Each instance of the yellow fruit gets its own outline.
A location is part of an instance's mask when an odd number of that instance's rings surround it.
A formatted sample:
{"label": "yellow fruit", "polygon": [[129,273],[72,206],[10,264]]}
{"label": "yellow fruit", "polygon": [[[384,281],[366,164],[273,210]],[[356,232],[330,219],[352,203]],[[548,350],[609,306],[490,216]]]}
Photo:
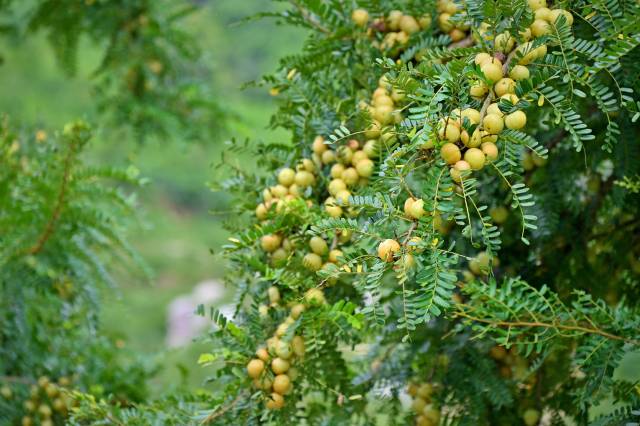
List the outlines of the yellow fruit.
{"label": "yellow fruit", "polygon": [[509,53],[513,48],[515,44],[515,40],[507,31],[496,36],[494,43],[495,48],[499,51],[505,53]]}
{"label": "yellow fruit", "polygon": [[424,206],[424,202],[422,199],[418,199],[413,202],[409,207],[409,213],[412,218],[416,219],[420,219],[425,213]]}
{"label": "yellow fruit", "polygon": [[326,303],[326,302],[323,291],[320,289],[316,288],[312,288],[306,292],[304,297],[307,302],[307,303],[314,304],[322,304]]}
{"label": "yellow fruit", "polygon": [[443,32],[447,32],[451,31],[454,27],[454,24],[450,21],[451,15],[448,13],[443,13],[438,16],[438,23],[440,28]]}
{"label": "yellow fruit", "polygon": [[318,271],[322,266],[322,258],[318,255],[314,253],[309,253],[304,256],[304,257],[302,262],[304,266],[312,271]]}
{"label": "yellow fruit", "polygon": [[490,209],[489,213],[491,217],[496,224],[501,224],[505,222],[509,214],[509,212],[507,208],[503,206],[499,206],[494,208]]}
{"label": "yellow fruit", "polygon": [[481,146],[481,150],[482,150],[486,157],[486,161],[488,162],[495,161],[498,157],[498,149],[496,145],[494,143],[490,142],[483,142]]}
{"label": "yellow fruit", "polygon": [[[374,97],[372,103],[375,107],[380,107],[385,106],[392,107],[393,109],[394,103],[391,97],[387,95],[385,90],[385,92],[385,94],[378,94],[380,95]],[[384,89],[379,88],[376,90],[384,90]]]}
{"label": "yellow fruit", "polygon": [[483,120],[483,128],[488,132],[495,135],[499,133],[503,130],[504,124],[503,118],[496,114],[487,114]]}
{"label": "yellow fruit", "polygon": [[503,77],[502,66],[502,62],[495,58],[490,59],[492,60],[482,63],[481,70],[487,79],[491,81],[496,82]]}
{"label": "yellow fruit", "polygon": [[362,27],[366,26],[369,20],[369,14],[367,10],[359,8],[360,9],[357,9],[353,10],[351,17],[352,21],[358,26]]}
{"label": "yellow fruit", "polygon": [[336,179],[331,180],[328,186],[328,192],[333,195],[335,196],[338,192],[345,190],[346,190],[347,187],[345,182],[341,179],[340,178],[336,178]]}
{"label": "yellow fruit", "polygon": [[502,96],[511,93],[515,93],[516,84],[514,80],[510,78],[506,77],[499,80],[494,86],[494,90],[497,96]]}
{"label": "yellow fruit", "polygon": [[298,171],[295,175],[295,184],[302,188],[305,188],[314,184],[315,178],[313,174],[308,171],[304,170],[300,170],[302,171]]}
{"label": "yellow fruit", "polygon": [[519,33],[523,40],[528,41],[532,38],[532,36],[530,28],[526,28],[525,30],[519,32]]}
{"label": "yellow fruit", "polygon": [[536,19],[530,27],[532,35],[535,37],[540,37],[551,33],[551,29],[550,25],[546,20],[540,19]]}
{"label": "yellow fruit", "polygon": [[354,152],[354,153],[351,160],[351,164],[355,166],[359,162],[365,159],[369,159],[365,151],[362,150],[358,150]]}
{"label": "yellow fruit", "polygon": [[290,365],[290,364],[287,360],[277,357],[272,360],[271,365],[271,369],[275,375],[286,373],[285,372],[289,369]]}
{"label": "yellow fruit", "polygon": [[321,154],[321,160],[323,164],[330,164],[336,161],[336,157],[335,152],[331,150],[327,150]]}
{"label": "yellow fruit", "polygon": [[419,23],[421,29],[426,29],[430,27],[432,20],[431,15],[427,14],[425,14],[418,19],[418,23]]}
{"label": "yellow fruit", "polygon": [[274,286],[270,286],[272,287],[269,287],[267,293],[271,304],[277,304],[280,300],[280,293],[278,288]]}
{"label": "yellow fruit", "polygon": [[357,163],[355,167],[357,172],[359,176],[364,177],[370,177],[373,173],[374,168],[374,164],[372,160],[365,158]]}
{"label": "yellow fruit", "polygon": [[295,176],[295,172],[293,169],[289,168],[284,168],[279,172],[278,177],[278,181],[281,185],[289,187],[294,181]]}
{"label": "yellow fruit", "polygon": [[529,7],[534,11],[536,10],[547,6],[546,0],[528,0]]}
{"label": "yellow fruit", "polygon": [[403,15],[399,21],[399,26],[401,30],[408,34],[412,34],[420,30],[420,26],[414,17],[407,15]]}
{"label": "yellow fruit", "polygon": [[417,395],[422,398],[426,400],[430,398],[433,393],[433,385],[429,383],[424,383],[418,388],[417,393]]}
{"label": "yellow fruit", "polygon": [[275,186],[270,188],[270,192],[277,198],[284,198],[288,193],[288,188],[282,185],[279,184]]}
{"label": "yellow fruit", "polygon": [[461,153],[459,148],[455,144],[451,143],[445,143],[441,148],[441,155],[444,160],[447,164],[454,164],[461,159]]}
{"label": "yellow fruit", "polygon": [[266,390],[270,390],[272,386],[272,381],[266,376],[264,376],[257,379],[253,379],[253,384],[257,389]]}
{"label": "yellow fruit", "polygon": [[264,370],[265,366],[264,362],[260,359],[252,359],[247,365],[247,372],[249,376],[250,377],[255,379],[259,377],[260,377]]}
{"label": "yellow fruit", "polygon": [[336,263],[337,263],[340,257],[343,257],[343,253],[341,250],[335,249],[329,252],[328,258],[329,262]]}
{"label": "yellow fruit", "polygon": [[431,424],[436,425],[440,424],[440,410],[438,410],[433,404],[429,404],[423,409],[422,413],[425,418],[429,420]]}
{"label": "yellow fruit", "polygon": [[2,386],[4,387],[0,388],[0,396],[1,394],[3,398],[7,399],[11,399],[13,394],[11,388],[7,386]]}
{"label": "yellow fruit", "polygon": [[306,308],[303,304],[300,303],[295,305],[291,308],[291,317],[295,319],[298,319],[302,313],[303,313]]}
{"label": "yellow fruit", "polygon": [[403,15],[402,11],[396,10],[392,10],[389,14],[387,18],[387,25],[389,29],[393,31],[397,31],[399,29],[400,21]]}
{"label": "yellow fruit", "polygon": [[471,96],[476,98],[480,98],[487,94],[488,90],[489,90],[487,86],[484,82],[480,81],[476,81],[471,84],[470,90],[470,94]]}
{"label": "yellow fruit", "polygon": [[480,120],[480,113],[478,110],[471,108],[466,108],[468,109],[464,109],[461,113],[461,117],[462,119],[467,118],[470,122],[472,124],[478,124]]}
{"label": "yellow fruit", "polygon": [[450,170],[450,175],[455,182],[460,183],[463,175],[465,171],[470,171],[471,167],[468,162],[463,160],[459,160],[461,161],[456,162],[454,166]]}
{"label": "yellow fruit", "polygon": [[512,69],[509,74],[510,78],[511,78],[516,81],[527,79],[530,77],[530,73],[527,67],[522,65],[517,65],[512,68]]}
{"label": "yellow fruit", "polygon": [[279,248],[281,243],[281,237],[275,234],[269,234],[261,237],[261,246],[264,251],[268,252],[272,252]]}
{"label": "yellow fruit", "polygon": [[378,257],[384,261],[389,262],[393,261],[394,254],[400,251],[400,244],[396,240],[390,239],[386,239],[379,244],[378,249]]}
{"label": "yellow fruit", "polygon": [[504,121],[507,128],[517,130],[523,128],[526,124],[526,118],[527,120],[526,114],[522,111],[516,111],[509,114],[505,117]]}
{"label": "yellow fruit", "polygon": [[285,395],[289,390],[290,384],[291,386],[291,381],[288,375],[284,374],[280,374],[275,377],[273,381],[273,391],[281,395]]}
{"label": "yellow fruit", "polygon": [[516,51],[521,55],[522,55],[518,62],[518,64],[522,65],[526,65],[538,58],[537,57],[537,53],[533,46],[533,42],[527,42],[517,47]]}
{"label": "yellow fruit", "polygon": [[554,21],[550,21],[551,11],[551,10],[546,7],[542,7],[537,9],[534,11],[535,20],[543,20],[552,22]]}
{"label": "yellow fruit", "polygon": [[374,158],[378,156],[379,152],[378,142],[375,140],[370,140],[365,143],[363,150],[367,155],[368,158]]}
{"label": "yellow fruit", "polygon": [[554,9],[550,11],[549,16],[549,22],[554,23],[556,23],[557,19],[563,14],[566,19],[566,23],[570,26],[572,25],[574,20],[572,15],[569,11],[562,9]]}
{"label": "yellow fruit", "polygon": [[481,133],[482,132],[477,129],[476,128],[470,138],[468,134],[465,130],[461,135],[461,139],[463,143],[464,143],[466,147],[472,148],[480,146],[482,140],[481,139]]}
{"label": "yellow fruit", "polygon": [[411,407],[416,414],[422,414],[423,411],[426,405],[426,401],[423,398],[417,397],[413,400]]}
{"label": "yellow fruit", "polygon": [[523,420],[526,426],[534,426],[538,424],[540,417],[540,412],[537,410],[530,408],[525,411],[523,415]]}
{"label": "yellow fruit", "polygon": [[499,109],[499,107],[498,103],[491,103],[487,109],[487,115],[490,114],[491,114],[497,115],[501,117],[505,114]]}
{"label": "yellow fruit", "polygon": [[464,155],[464,159],[470,166],[472,170],[479,170],[483,168],[485,163],[485,155],[480,149],[476,148],[471,148],[466,151]]}
{"label": "yellow fruit", "polygon": [[531,156],[532,160],[536,167],[542,167],[546,164],[547,160],[547,159],[544,158],[539,156],[537,153],[533,152],[532,151]]}
{"label": "yellow fruit", "polygon": [[347,206],[349,203],[349,198],[352,194],[347,190],[342,190],[335,194],[335,198],[337,202],[343,206]]}
{"label": "yellow fruit", "polygon": [[266,408],[272,410],[276,410],[281,409],[284,405],[284,401],[285,403],[283,396],[279,394],[274,392],[270,396],[266,403]]}
{"label": "yellow fruit", "polygon": [[320,155],[324,153],[328,148],[328,146],[324,144],[324,138],[321,136],[317,136],[314,140],[312,144],[312,148],[313,152]]}
{"label": "yellow fruit", "polygon": [[256,352],[256,356],[261,360],[265,362],[267,362],[268,361],[270,357],[268,352],[266,348],[259,348]]}
{"label": "yellow fruit", "polygon": [[328,197],[325,201],[324,205],[327,212],[330,216],[336,218],[341,216],[342,214],[342,209],[341,207],[337,205],[336,200],[332,197]]}
{"label": "yellow fruit", "polygon": [[328,251],[328,246],[325,240],[319,236],[315,236],[310,239],[309,245],[312,251],[317,254],[323,256],[321,255],[325,255]]}
{"label": "yellow fruit", "polygon": [[441,139],[445,139],[453,143],[459,140],[460,136],[460,131],[457,126],[453,125],[453,120],[449,120],[450,123],[445,126],[441,126],[438,134]]}
{"label": "yellow fruit", "polygon": [[454,28],[449,32],[449,36],[452,41],[455,42],[459,41],[465,38],[466,37],[466,33],[458,28]]}
{"label": "yellow fruit", "polygon": [[294,354],[298,357],[303,357],[305,353],[305,344],[304,339],[300,336],[294,336],[292,340],[291,344]]}
{"label": "yellow fruit", "polygon": [[312,173],[314,172],[316,167],[314,162],[311,160],[307,158],[303,159],[302,159],[296,168],[299,171],[305,170]]}
{"label": "yellow fruit", "polygon": [[483,130],[481,132],[481,139],[482,143],[488,142],[495,143],[497,140],[498,136],[496,135],[492,135],[489,133]]}
{"label": "yellow fruit", "polygon": [[358,181],[360,176],[359,175],[356,169],[352,167],[349,167],[343,171],[341,178],[348,186],[355,185]]}
{"label": "yellow fruit", "polygon": [[22,417],[21,422],[22,426],[31,426],[33,425],[33,421],[31,417],[27,416],[23,416],[25,417]]}
{"label": "yellow fruit", "polygon": [[62,398],[55,398],[52,403],[54,410],[60,413],[64,413],[67,409],[67,406],[65,402]]}
{"label": "yellow fruit", "polygon": [[490,54],[483,52],[481,52],[476,55],[474,60],[475,64],[481,66],[483,63],[492,59],[492,57]]}

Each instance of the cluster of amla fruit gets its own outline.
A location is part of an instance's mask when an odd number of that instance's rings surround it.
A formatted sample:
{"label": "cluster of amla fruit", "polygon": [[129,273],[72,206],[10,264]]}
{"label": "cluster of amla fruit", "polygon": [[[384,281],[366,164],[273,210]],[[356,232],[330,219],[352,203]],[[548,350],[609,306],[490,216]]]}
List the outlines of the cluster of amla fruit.
{"label": "cluster of amla fruit", "polygon": [[[306,292],[304,297],[305,303],[295,303],[290,308],[289,316],[281,323],[277,327],[273,336],[267,340],[266,346],[259,348],[256,352],[256,358],[251,359],[247,365],[247,374],[253,381],[253,386],[267,393],[266,408],[273,410],[281,409],[285,403],[285,396],[293,390],[293,383],[299,376],[298,365],[303,361],[305,353],[305,343],[302,336],[295,335],[288,341],[284,339],[290,326],[300,317],[307,307],[326,303],[322,289],[312,288]],[[277,305],[280,301],[280,294],[278,288],[274,286],[268,289],[268,295],[272,305]]]}
{"label": "cluster of amla fruit", "polygon": [[306,268],[314,272],[326,267],[330,264],[338,264],[343,256],[343,252],[338,248],[338,244],[344,244],[350,241],[351,235],[351,231],[347,230],[339,230],[334,238],[335,246],[332,242],[332,247],[329,247],[325,239],[320,236],[313,236],[309,241],[309,247],[311,251],[304,255],[302,262]]}
{"label": "cluster of amla fruit", "polygon": [[[74,405],[74,400],[63,390],[71,385],[71,380],[66,377],[60,377],[57,383],[52,382],[47,376],[43,376],[38,379],[37,384],[31,385],[29,398],[22,403],[26,413],[21,420],[22,426],[29,426],[37,424],[44,426],[54,426],[56,418],[62,424],[70,408]],[[0,390],[0,395],[5,399],[10,400],[16,397],[10,387],[5,385]]]}
{"label": "cluster of amla fruit", "polygon": [[[519,100],[515,93],[517,81],[529,78],[530,72],[526,65],[547,54],[547,47],[543,44],[534,48],[534,41],[527,41],[516,47],[516,39],[507,32],[492,36],[489,27],[482,26],[481,36],[488,40],[493,39],[494,55],[484,52],[477,54],[473,62],[479,67],[485,78],[472,83],[470,90],[471,96],[486,103],[491,101],[482,112],[472,108],[453,110],[450,116],[443,118],[438,124],[438,137],[445,142],[441,149],[441,156],[451,167],[451,177],[458,183],[463,176],[471,171],[482,169],[486,163],[495,160],[499,154],[495,144],[499,134],[506,128],[520,131],[526,125],[527,117],[523,110],[512,110],[505,114],[499,107],[499,103],[502,98],[515,106]],[[551,25],[555,25],[560,16],[564,16],[567,23],[571,24],[574,20],[568,11],[560,9],[549,10],[546,6],[546,0],[530,0],[529,4],[537,17],[530,29],[520,34],[525,40],[546,35],[551,31]],[[517,64],[508,69],[509,64],[503,64],[507,54],[519,57]],[[424,148],[432,148],[434,144],[430,142]],[[545,27],[544,32],[538,27]]]}
{"label": "cluster of amla fruit", "polygon": [[415,424],[418,426],[436,426],[440,424],[440,411],[432,401],[432,396],[437,387],[430,383],[410,383],[407,388],[407,392],[412,398],[411,408],[415,414]]}
{"label": "cluster of amla fruit", "polygon": [[352,12],[352,20],[358,27],[367,28],[367,34],[371,37],[375,37],[379,34],[384,34],[381,41],[375,40],[372,44],[376,47],[382,50],[389,50],[395,47],[401,48],[407,44],[411,35],[419,31],[427,29],[431,24],[431,16],[427,14],[417,17],[411,15],[405,14],[401,11],[395,10],[390,11],[387,16],[380,17],[373,19],[370,24],[370,17],[367,10],[359,8]]}
{"label": "cluster of amla fruit", "polygon": [[[288,167],[284,167],[277,172],[277,185],[264,189],[262,194],[263,202],[258,205],[255,210],[256,216],[261,221],[267,218],[269,210],[275,205],[276,211],[279,212],[286,207],[287,202],[301,197],[306,189],[315,185],[317,169],[322,166],[323,158],[313,160],[309,158],[304,158],[296,165],[295,169]],[[325,165],[335,161],[335,156],[327,155]],[[319,143],[323,145],[321,140]]]}
{"label": "cluster of amla fruit", "polygon": [[454,43],[465,38],[470,29],[470,24],[466,19],[466,13],[454,2],[450,0],[438,0],[437,6],[438,16],[438,26],[442,32],[447,33]]}

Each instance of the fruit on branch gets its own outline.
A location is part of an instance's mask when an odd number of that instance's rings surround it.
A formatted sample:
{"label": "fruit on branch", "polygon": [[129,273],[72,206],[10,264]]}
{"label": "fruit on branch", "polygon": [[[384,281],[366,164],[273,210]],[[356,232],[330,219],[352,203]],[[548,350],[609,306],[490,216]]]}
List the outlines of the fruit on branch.
{"label": "fruit on branch", "polygon": [[369,20],[369,13],[364,9],[359,8],[361,9],[354,9],[351,16],[353,22],[358,26],[362,27],[366,26]]}
{"label": "fruit on branch", "polygon": [[260,377],[263,372],[265,367],[264,362],[260,359],[252,359],[247,365],[247,372],[250,378],[256,379]]}
{"label": "fruit on branch", "polygon": [[379,244],[377,252],[379,258],[386,262],[392,262],[395,254],[399,252],[401,248],[400,244],[396,240],[390,239],[386,239]]}

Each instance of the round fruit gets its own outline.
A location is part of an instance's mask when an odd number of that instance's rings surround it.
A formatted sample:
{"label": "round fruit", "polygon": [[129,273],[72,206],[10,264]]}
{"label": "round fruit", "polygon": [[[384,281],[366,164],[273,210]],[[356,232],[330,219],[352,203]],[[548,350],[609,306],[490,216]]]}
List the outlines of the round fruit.
{"label": "round fruit", "polygon": [[410,210],[411,206],[416,200],[415,198],[410,197],[406,199],[404,205],[404,212],[406,216],[410,218],[411,216]]}
{"label": "round fruit", "polygon": [[321,268],[323,263],[321,257],[315,253],[309,253],[304,256],[304,257],[302,262],[304,266],[312,271],[317,271]]}
{"label": "round fruit", "polygon": [[492,57],[490,54],[483,52],[476,54],[474,61],[476,65],[482,65],[483,63],[492,59]]}
{"label": "round fruit", "polygon": [[553,23],[557,23],[556,22],[560,15],[564,16],[568,25],[570,26],[572,25],[574,20],[572,15],[569,11],[562,9],[554,9],[550,11],[549,16],[549,22]]}
{"label": "round fruit", "polygon": [[261,376],[261,375],[264,370],[265,366],[264,362],[260,359],[252,359],[247,365],[247,370],[249,377],[255,379]]}
{"label": "round fruit", "polygon": [[453,42],[459,41],[465,38],[466,34],[465,32],[457,28],[455,28],[449,32],[449,36]]}
{"label": "round fruit", "polygon": [[454,26],[450,19],[451,18],[451,14],[447,13],[443,13],[438,16],[438,22],[440,29],[444,32],[448,32],[452,30]]}
{"label": "round fruit", "polygon": [[321,289],[317,288],[312,288],[307,291],[304,296],[306,301],[311,304],[322,304],[326,303],[326,302],[323,291]]}
{"label": "round fruit", "polygon": [[432,404],[428,404],[423,410],[422,414],[434,425],[438,425],[440,422],[440,411]]}
{"label": "round fruit", "polygon": [[38,410],[39,414],[43,417],[48,418],[52,415],[52,411],[50,406],[46,404],[43,404],[39,406]]}
{"label": "round fruit", "polygon": [[325,255],[328,251],[328,246],[325,240],[319,236],[315,236],[310,239],[309,245],[312,251],[317,254],[323,256],[321,255]]}
{"label": "round fruit", "polygon": [[516,85],[514,80],[510,78],[506,77],[499,80],[495,85],[494,90],[497,96],[502,96],[506,94],[515,92]]}
{"label": "round fruit", "polygon": [[356,164],[356,170],[360,177],[370,177],[373,173],[374,165],[373,161],[367,158],[360,161]]}
{"label": "round fruit", "polygon": [[450,174],[452,178],[455,182],[461,182],[462,177],[463,173],[462,172],[466,171],[471,170],[471,167],[468,162],[462,160],[457,162],[456,162],[454,166],[450,169]]}
{"label": "round fruit", "polygon": [[424,201],[421,199],[416,199],[409,207],[409,213],[412,218],[416,219],[420,219],[425,214],[424,205]]}
{"label": "round fruit", "polygon": [[379,244],[378,249],[378,254],[379,258],[387,262],[393,261],[394,254],[400,251],[400,244],[396,240],[390,239],[386,239]]}
{"label": "round fruit", "polygon": [[253,379],[253,384],[257,389],[266,390],[270,390],[272,386],[272,381],[266,376],[257,379]]}
{"label": "round fruit", "polygon": [[499,51],[505,53],[509,53],[513,48],[515,44],[515,39],[507,32],[500,34],[496,36],[494,43],[495,48]]}
{"label": "round fruit", "polygon": [[302,313],[303,313],[306,308],[303,304],[300,303],[295,305],[291,308],[291,317],[294,319],[298,319]]}
{"label": "round fruit", "polygon": [[281,185],[289,187],[292,183],[293,184],[295,176],[295,172],[293,169],[289,168],[284,168],[279,172],[278,177],[278,181]]}
{"label": "round fruit", "polygon": [[460,137],[460,131],[456,125],[452,124],[448,124],[441,127],[438,133],[440,139],[445,139],[450,142],[455,143]]}
{"label": "round fruit", "polygon": [[343,179],[339,179],[341,178],[338,178],[331,180],[328,186],[328,190],[330,194],[334,195],[341,191],[346,190],[347,186]]}
{"label": "round fruit", "polygon": [[289,369],[290,365],[290,364],[287,360],[277,357],[272,360],[271,365],[271,369],[275,375],[286,373],[285,372]]}
{"label": "round fruit", "polygon": [[495,223],[500,224],[504,223],[506,220],[509,214],[509,212],[507,208],[503,206],[499,206],[489,210],[490,215]]}
{"label": "round fruit", "polygon": [[413,237],[408,241],[407,248],[408,251],[418,253],[422,253],[424,249],[421,246],[422,242],[422,238],[415,236],[417,237]]}
{"label": "round fruit", "polygon": [[531,26],[530,25],[531,32],[534,37],[540,37],[551,33],[551,29],[550,25],[546,20],[540,19],[535,19]]}
{"label": "round fruit", "polygon": [[313,152],[320,155],[324,153],[328,149],[327,145],[324,144],[324,138],[321,136],[317,136],[314,140],[312,144],[312,148]]}
{"label": "round fruit", "polygon": [[273,381],[273,391],[281,395],[288,393],[291,382],[290,377],[285,374],[280,374],[275,377]]}
{"label": "round fruit", "polygon": [[429,27],[430,27],[432,20],[431,15],[427,14],[425,14],[419,18],[418,22],[421,28],[422,29],[426,29]]}
{"label": "round fruit", "polygon": [[325,204],[325,209],[330,216],[336,218],[341,216],[342,214],[342,209],[341,207],[337,205],[336,200],[332,197],[330,197],[325,200],[324,206]]}
{"label": "round fruit", "polygon": [[0,395],[6,399],[11,399],[13,394],[11,388],[10,388],[7,386],[2,386],[4,387],[0,388]]}
{"label": "round fruit", "polygon": [[420,26],[416,20],[416,19],[411,16],[407,15],[403,15],[399,21],[399,26],[401,30],[408,34],[412,34],[420,30]]}
{"label": "round fruit", "polygon": [[360,176],[359,175],[356,169],[352,167],[348,167],[342,174],[342,175],[341,179],[348,185],[355,185],[358,181]]}
{"label": "round fruit", "polygon": [[351,17],[352,21],[358,26],[362,27],[366,26],[369,20],[369,14],[367,10],[359,8],[360,9],[357,9],[353,10]]}
{"label": "round fruit", "polygon": [[547,6],[546,0],[528,0],[528,4],[531,9],[531,10],[535,11],[536,10]]}
{"label": "round fruit", "polygon": [[345,170],[345,166],[343,164],[337,163],[332,166],[330,172],[331,177],[335,179],[340,179],[344,170]]}
{"label": "round fruit", "polygon": [[321,159],[323,164],[329,164],[335,162],[336,160],[335,152],[331,150],[327,150],[321,154]]}
{"label": "round fruit", "polygon": [[274,392],[270,396],[266,403],[266,407],[271,410],[276,410],[281,409],[284,405],[284,401],[285,403],[283,396],[279,394]]}
{"label": "round fruit", "polygon": [[522,65],[515,65],[511,70],[509,74],[510,78],[511,78],[516,81],[527,79],[530,77],[530,73],[527,67]]}
{"label": "round fruit", "polygon": [[329,252],[328,258],[329,262],[336,263],[337,263],[340,257],[343,257],[343,252],[340,250],[334,249]]}
{"label": "round fruit", "polygon": [[498,149],[496,145],[494,143],[490,142],[483,142],[481,146],[481,149],[486,156],[487,163],[496,160],[498,157]]}
{"label": "round fruit", "polygon": [[423,398],[417,397],[413,400],[411,407],[416,414],[422,414],[423,411],[426,406],[426,402]]}
{"label": "round fruit", "polygon": [[487,114],[483,120],[483,128],[491,134],[497,134],[502,131],[504,127],[504,123],[503,118],[496,114]]}
{"label": "round fruit", "polygon": [[429,383],[424,383],[418,388],[417,393],[421,398],[428,399],[432,395],[433,391],[433,385]]}
{"label": "round fruit", "polygon": [[358,162],[359,162],[365,159],[369,159],[365,151],[361,150],[358,150],[353,154],[351,162],[354,166],[358,164]]}
{"label": "round fruit", "polygon": [[478,110],[471,108],[466,108],[468,109],[464,109],[461,113],[461,116],[464,120],[464,118],[468,118],[472,125],[473,124],[478,124],[480,120],[480,113]]}
{"label": "round fruit", "polygon": [[275,304],[277,304],[280,300],[280,293],[278,288],[274,286],[270,286],[267,291],[270,302],[270,303]]}
{"label": "round fruit", "polygon": [[526,114],[522,111],[516,111],[509,114],[505,117],[504,121],[507,128],[517,130],[523,128],[526,124],[526,118],[527,120]]}
{"label": "round fruit", "polygon": [[351,194],[348,190],[342,190],[335,194],[335,198],[337,202],[342,204],[343,205],[348,205]]}
{"label": "round fruit", "polygon": [[471,148],[466,151],[464,156],[464,160],[468,163],[472,170],[478,170],[482,169],[485,163],[485,155],[480,149],[476,148]]}
{"label": "round fruit", "polygon": [[547,21],[552,22],[550,19],[551,10],[546,7],[542,7],[540,8],[539,8],[534,11],[534,15],[536,20],[538,19]]}
{"label": "round fruit", "polygon": [[488,90],[488,88],[484,82],[480,81],[473,82],[470,88],[470,95],[476,98],[480,98],[487,94]]}
{"label": "round fruit", "polygon": [[288,188],[280,184],[270,188],[270,191],[273,195],[274,196],[278,198],[284,198],[288,193]]}
{"label": "round fruit", "polygon": [[482,132],[477,129],[476,128],[470,138],[465,130],[461,135],[461,139],[462,141],[467,147],[472,148],[480,146],[482,140],[481,133]]}
{"label": "round fruit", "polygon": [[363,150],[366,154],[368,158],[372,158],[377,157],[379,152],[378,143],[376,140],[370,140],[365,143]]}
{"label": "round fruit", "polygon": [[487,114],[495,114],[501,117],[503,117],[504,113],[500,110],[499,105],[498,103],[491,103],[487,109]]}
{"label": "round fruit", "polygon": [[266,348],[259,348],[256,352],[256,356],[261,360],[265,362],[269,360],[269,354]]}
{"label": "round fruit", "polygon": [[279,248],[281,243],[281,237],[275,234],[268,234],[261,237],[261,246],[264,251],[268,252],[272,252]]}
{"label": "round fruit", "polygon": [[27,416],[23,416],[25,417],[22,417],[21,422],[22,426],[29,426],[33,425],[33,421],[31,417]]}
{"label": "round fruit", "polygon": [[313,174],[306,170],[300,170],[302,171],[298,171],[295,175],[295,184],[302,188],[305,188],[314,184],[315,178]]}
{"label": "round fruit", "polygon": [[523,415],[523,420],[526,426],[533,426],[537,425],[540,417],[540,414],[538,410],[530,408],[525,411]]}
{"label": "round fruit", "polygon": [[295,355],[299,357],[303,357],[305,353],[305,344],[304,339],[300,336],[294,336],[291,342],[291,346]]}
{"label": "round fruit", "polygon": [[290,358],[292,354],[292,350],[291,345],[290,345],[284,341],[280,340],[276,345],[276,351],[275,351],[277,356],[283,359],[288,359]]}
{"label": "round fruit", "polygon": [[441,155],[444,160],[447,164],[454,164],[461,159],[461,154],[460,150],[457,146],[452,143],[447,143],[442,146],[441,151]]}
{"label": "round fruit", "polygon": [[502,66],[502,62],[495,58],[490,59],[492,60],[482,63],[481,70],[487,79],[496,82],[503,77]]}

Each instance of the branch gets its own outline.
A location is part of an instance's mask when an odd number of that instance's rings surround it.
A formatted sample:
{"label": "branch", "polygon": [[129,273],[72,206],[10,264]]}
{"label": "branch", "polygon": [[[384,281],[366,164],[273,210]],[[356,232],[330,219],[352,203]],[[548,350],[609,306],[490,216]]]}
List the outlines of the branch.
{"label": "branch", "polygon": [[58,194],[56,205],[51,216],[44,229],[37,241],[34,245],[26,250],[24,254],[29,254],[34,255],[40,252],[43,248],[45,244],[54,232],[55,225],[59,218],[63,208],[67,189],[70,175],[73,156],[75,152],[75,142],[71,140],[68,152],[64,160],[64,171]]}
{"label": "branch", "polygon": [[473,45],[475,41],[474,40],[472,36],[471,35],[459,41],[450,44],[448,47],[452,49],[453,48],[460,48],[469,47]]}
{"label": "branch", "polygon": [[640,341],[635,340],[612,334],[596,328],[592,328],[574,325],[555,324],[537,321],[530,322],[524,321],[516,321],[512,322],[506,321],[496,321],[472,316],[463,312],[455,312],[453,317],[462,317],[477,322],[489,324],[495,327],[537,327],[557,329],[572,331],[577,331],[588,334],[596,334],[612,340],[616,340],[636,345],[640,345]]}
{"label": "branch", "polygon": [[322,25],[308,10],[303,7],[295,0],[290,0],[290,2],[298,11],[301,15],[305,22],[307,22],[309,25],[323,33],[327,34],[331,34],[331,31]]}
{"label": "branch", "polygon": [[233,401],[229,404],[223,407],[219,410],[208,415],[200,424],[207,424],[224,414],[236,405],[241,399],[245,392],[240,392]]}

